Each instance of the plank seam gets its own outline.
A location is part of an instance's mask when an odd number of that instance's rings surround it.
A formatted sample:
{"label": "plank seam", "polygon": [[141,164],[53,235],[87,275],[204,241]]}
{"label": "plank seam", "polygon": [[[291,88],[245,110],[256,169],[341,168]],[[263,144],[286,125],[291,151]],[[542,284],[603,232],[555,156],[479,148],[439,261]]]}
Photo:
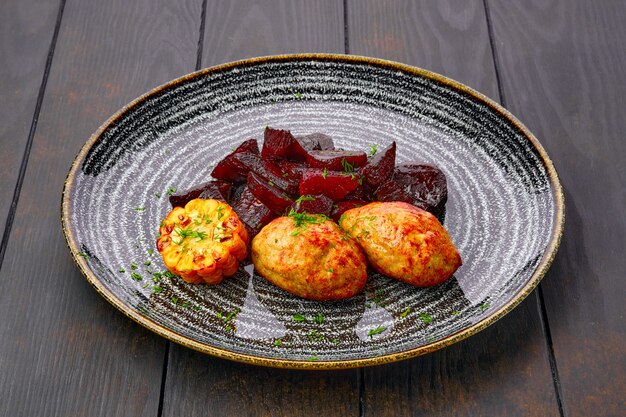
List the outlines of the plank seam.
{"label": "plank seam", "polygon": [[54,53],[60,30],[61,23],[66,0],[61,0],[59,4],[55,25],[52,38],[48,52],[41,84],[39,90],[28,136],[20,166],[17,179],[7,217],[0,247],[0,270],[2,267],[19,200],[24,179],[33,142],[43,101],[49,75],[53,59]]}
{"label": "plank seam", "polygon": [[[562,392],[555,354],[547,312],[543,295],[542,284],[538,284],[536,297],[538,305],[540,322],[545,342],[555,395],[560,417],[565,417],[562,398]],[[501,80],[500,67],[496,48],[490,11],[487,0],[483,0],[484,7],[487,26],[495,73],[498,89],[500,102],[506,109],[506,101]]]}
{"label": "plank seam", "polygon": [[496,52],[496,47],[494,38],[491,18],[487,0],[483,0],[487,27],[494,68],[500,102],[502,106],[506,107],[506,102],[501,80],[500,69],[499,61]]}
{"label": "plank seam", "polygon": [[203,0],[202,5],[201,15],[200,30],[198,44],[197,59],[195,67],[196,71],[200,70],[202,66],[203,52],[203,44],[205,32],[206,20],[207,4],[207,0]]}
{"label": "plank seam", "polygon": [[165,352],[164,356],[163,365],[163,369],[160,388],[159,400],[157,413],[157,417],[162,417],[164,402],[165,390],[167,375],[168,365],[169,359],[170,341],[166,340]]}
{"label": "plank seam", "polygon": [[555,354],[546,308],[541,284],[537,288],[538,296],[538,300],[541,322],[544,335],[546,342],[546,347],[548,351],[548,357],[554,386],[559,413],[561,417],[565,417],[566,416],[563,405],[562,396],[562,391]]}

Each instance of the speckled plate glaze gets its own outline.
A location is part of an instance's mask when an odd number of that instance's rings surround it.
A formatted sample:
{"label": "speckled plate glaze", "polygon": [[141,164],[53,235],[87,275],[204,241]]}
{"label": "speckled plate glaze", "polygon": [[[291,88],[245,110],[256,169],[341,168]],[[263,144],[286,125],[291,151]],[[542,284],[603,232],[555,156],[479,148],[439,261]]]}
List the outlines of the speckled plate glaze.
{"label": "speckled plate glaze", "polygon": [[[474,90],[434,73],[401,64],[369,58],[338,55],[294,55],[252,59],[203,70],[168,83],[135,100],[109,119],[85,144],[70,169],[63,193],[62,223],[68,246],[80,270],[101,295],[127,316],[160,335],[188,347],[224,358],[261,365],[296,368],[346,368],[391,362],[434,351],[474,334],[509,312],[534,289],[550,265],[560,241],[564,219],[563,194],[555,169],[537,139],[506,110]],[[159,224],[169,210],[168,189],[182,190],[207,180],[213,165],[238,144],[252,136],[261,139],[265,125],[291,130],[297,136],[321,131],[332,136],[339,147],[367,151],[374,142],[382,148],[395,139],[398,147],[398,162],[416,161],[436,164],[447,174],[449,194],[445,224],[465,262],[452,279],[436,288],[420,289],[372,273],[364,292],[348,301],[324,303],[301,300],[271,285],[254,272],[253,265],[242,265],[237,275],[216,286],[193,286],[161,274],[165,269],[154,245]]]}

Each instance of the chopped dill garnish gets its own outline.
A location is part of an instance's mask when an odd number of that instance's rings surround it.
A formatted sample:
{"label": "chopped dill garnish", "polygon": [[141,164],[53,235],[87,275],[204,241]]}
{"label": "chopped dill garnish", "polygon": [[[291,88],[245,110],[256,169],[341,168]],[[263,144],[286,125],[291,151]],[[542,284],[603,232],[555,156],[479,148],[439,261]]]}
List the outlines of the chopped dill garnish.
{"label": "chopped dill garnish", "polygon": [[315,197],[308,195],[301,195],[297,200],[296,198],[295,203],[299,204],[303,202],[304,201],[314,201],[316,200]]}
{"label": "chopped dill garnish", "polygon": [[374,335],[377,335],[383,333],[387,328],[380,325],[375,328],[369,330],[367,336],[370,336],[368,337],[373,338]]}
{"label": "chopped dill garnish", "polygon": [[326,167],[324,167],[322,172],[322,176],[325,180],[327,177],[328,171]]}
{"label": "chopped dill garnish", "polygon": [[297,313],[293,315],[293,320],[297,322],[304,322],[306,321],[306,317],[300,314]]}
{"label": "chopped dill garnish", "polygon": [[347,161],[346,158],[343,158],[341,162],[343,168],[346,173],[353,173],[354,171],[354,166]]}
{"label": "chopped dill garnish", "polygon": [[172,187],[168,187],[167,192],[166,190],[166,195],[170,195],[174,194],[177,190],[176,188]]}
{"label": "chopped dill garnish", "polygon": [[408,307],[399,315],[404,318],[405,317],[411,312],[411,308],[409,307]]}
{"label": "chopped dill garnish", "polygon": [[313,319],[314,322],[321,325],[325,322],[324,316],[320,313],[318,312],[316,316]]}
{"label": "chopped dill garnish", "polygon": [[377,144],[370,144],[370,150],[368,154],[369,158],[370,157],[376,154],[377,150]]}
{"label": "chopped dill garnish", "polygon": [[420,320],[425,323],[431,323],[433,320],[432,316],[425,312],[423,312],[419,314],[419,316]]}

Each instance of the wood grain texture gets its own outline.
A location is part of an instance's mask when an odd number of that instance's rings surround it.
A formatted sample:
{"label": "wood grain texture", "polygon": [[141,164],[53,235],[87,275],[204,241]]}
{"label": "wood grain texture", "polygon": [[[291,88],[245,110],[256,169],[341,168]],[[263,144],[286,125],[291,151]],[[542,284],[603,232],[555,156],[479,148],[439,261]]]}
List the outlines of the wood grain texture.
{"label": "wood grain texture", "polygon": [[0,234],[4,232],[5,223],[18,177],[22,159],[26,146],[46,65],[46,61],[53,36],[60,0],[8,0],[3,2],[0,17],[0,54],[2,61],[0,68],[0,196]]}
{"label": "wood grain texture", "polygon": [[341,0],[326,0],[320,1],[290,0],[252,1],[243,2],[224,0],[208,0],[207,7],[203,57],[202,65],[205,67],[252,57],[281,54],[315,52],[344,53],[343,5]]}
{"label": "wood grain texture", "polygon": [[542,284],[562,390],[565,415],[571,416],[603,415],[610,416],[624,415],[626,408],[626,328],[624,317],[626,258],[623,254],[626,246],[626,218],[623,213],[626,202],[626,151],[624,110],[626,106],[626,26],[626,4],[622,1],[562,1],[518,3],[488,0],[502,81],[508,107],[539,137],[554,161],[566,192],[567,215],[564,238],[554,264]]}
{"label": "wood grain texture", "polygon": [[[480,416],[555,415],[559,414],[539,312],[538,296],[534,293],[510,314],[486,330],[458,344],[426,356],[394,365],[364,370],[364,415],[369,416]],[[394,1],[352,1],[348,3],[348,22],[350,53],[368,55],[395,60],[435,71],[464,83],[495,99],[498,99],[498,88],[484,7],[481,1],[462,2]]]}
{"label": "wood grain texture", "polygon": [[301,371],[266,368],[231,362],[201,354],[176,345],[172,346],[167,378],[163,416],[217,416],[222,417],[255,416],[289,417],[298,416],[358,416],[358,388],[355,370],[337,371]]}
{"label": "wood grain texture", "polygon": [[201,3],[197,1],[174,2],[146,0],[104,2],[88,0],[67,2],[38,126],[8,247],[0,275],[0,410],[0,416],[157,416],[162,370],[166,342],[122,316],[90,287],[71,260],[61,232],[58,210],[64,178],[74,157],[91,133],[121,106],[148,89],[194,69],[199,30]]}
{"label": "wood grain texture", "polygon": [[[271,369],[239,364],[207,356],[172,344],[165,388],[163,416],[191,415],[224,416],[357,416],[359,407],[359,393],[356,370],[340,372],[307,372]],[[233,2],[208,0],[202,66],[206,67],[243,58],[273,54],[308,52],[323,52],[342,53],[344,45],[343,9],[341,1],[283,1]]]}
{"label": "wood grain texture", "polygon": [[401,62],[439,73],[465,84],[498,101],[498,92],[494,67],[482,1],[475,0],[462,2],[448,0],[434,2],[426,0],[415,1],[377,0],[358,1],[350,0],[347,4],[349,39],[349,50],[351,54],[372,56]]}

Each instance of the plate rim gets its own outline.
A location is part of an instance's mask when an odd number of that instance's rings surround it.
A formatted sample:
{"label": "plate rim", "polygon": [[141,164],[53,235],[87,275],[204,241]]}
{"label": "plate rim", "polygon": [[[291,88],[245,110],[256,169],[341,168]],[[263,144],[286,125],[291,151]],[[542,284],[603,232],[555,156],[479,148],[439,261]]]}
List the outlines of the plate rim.
{"label": "plate rim", "polygon": [[[171,341],[192,349],[221,358],[249,364],[278,368],[318,370],[327,369],[344,369],[387,364],[427,354],[461,341],[481,331],[506,315],[524,300],[538,285],[547,272],[557,253],[563,233],[565,218],[565,199],[561,183],[554,164],[537,138],[511,113],[502,106],[483,94],[459,82],[437,73],[414,66],[384,59],[355,55],[316,53],[272,55],[239,60],[210,67],[184,75],[154,88],[128,103],[106,120],[83,145],[74,159],[64,182],[61,204],[61,225],[66,244],[73,260],[82,274],[101,296],[127,317],[151,331]],[[291,61],[325,61],[361,64],[400,71],[425,79],[435,81],[467,95],[490,108],[514,126],[530,143],[538,153],[548,176],[554,193],[555,225],[548,244],[537,267],[525,285],[505,304],[478,322],[437,341],[402,351],[366,358],[316,361],[266,357],[237,352],[199,342],[178,333],[136,312],[105,287],[89,267],[85,259],[77,255],[80,250],[75,240],[70,221],[70,195],[75,183],[76,174],[89,151],[112,123],[153,96],[194,79],[240,67],[252,66],[264,63],[278,63]]]}

